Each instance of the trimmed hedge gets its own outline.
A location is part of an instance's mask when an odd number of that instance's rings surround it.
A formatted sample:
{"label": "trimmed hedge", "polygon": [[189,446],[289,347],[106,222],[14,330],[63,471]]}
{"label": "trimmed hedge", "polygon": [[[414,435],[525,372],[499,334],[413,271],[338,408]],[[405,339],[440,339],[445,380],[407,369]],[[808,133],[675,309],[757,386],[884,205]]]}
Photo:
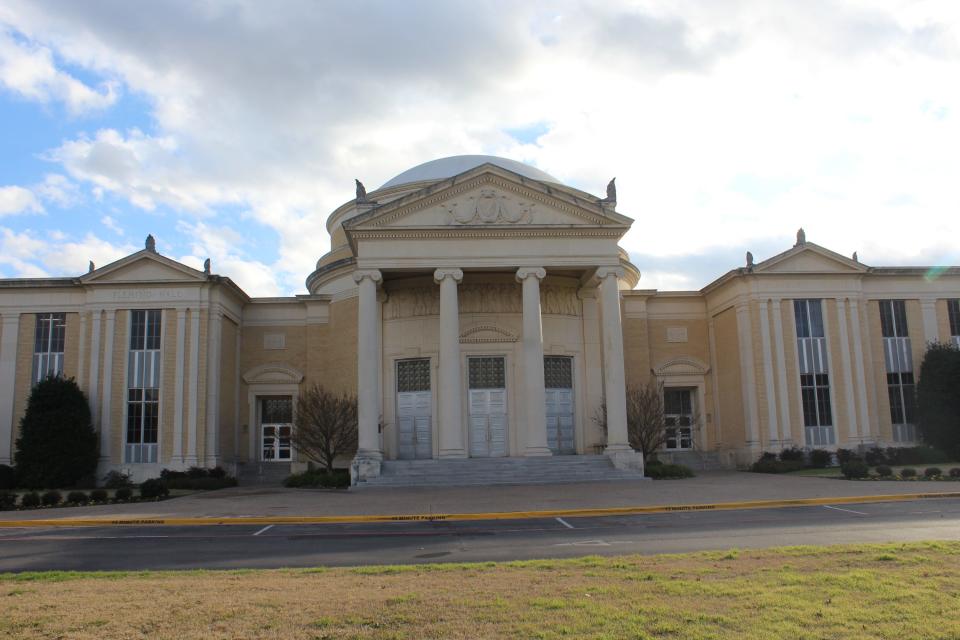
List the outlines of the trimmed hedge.
{"label": "trimmed hedge", "polygon": [[25,508],[36,507],[40,506],[41,502],[41,498],[40,494],[34,491],[22,494],[20,503],[21,507]]}
{"label": "trimmed hedge", "polygon": [[893,472],[892,468],[886,465],[879,465],[875,467],[875,471],[879,477],[887,478],[893,476]]}
{"label": "trimmed hedge", "polygon": [[79,505],[83,505],[88,503],[90,499],[86,493],[82,491],[72,491],[67,494],[66,501],[68,503]]}
{"label": "trimmed hedge", "polygon": [[802,460],[791,460],[785,461],[773,459],[760,459],[751,466],[750,471],[758,473],[773,473],[777,474],[800,470],[804,468],[804,464]]}
{"label": "trimmed hedge", "polygon": [[5,490],[13,490],[16,486],[16,474],[13,467],[6,465],[0,465],[0,491]]}
{"label": "trimmed hedge", "polygon": [[121,487],[115,490],[114,497],[114,501],[125,501],[130,500],[133,496],[133,490],[129,487]]}
{"label": "trimmed hedge", "polygon": [[144,481],[140,486],[140,494],[142,498],[147,499],[161,498],[169,495],[169,490],[165,482],[157,478]]}
{"label": "trimmed hedge", "polygon": [[645,466],[645,475],[653,479],[678,479],[694,477],[694,472],[687,466],[680,464],[656,464],[658,465]]}
{"label": "trimmed hedge", "polygon": [[176,471],[165,469],[161,471],[160,478],[169,489],[192,490],[214,490],[237,486],[237,480],[227,474],[223,468],[217,467],[210,469],[199,467],[192,467],[186,471]]}
{"label": "trimmed hedge", "polygon": [[869,468],[865,461],[858,459],[853,459],[841,465],[841,473],[848,479],[864,478],[869,476]]}
{"label": "trimmed hedge", "polygon": [[41,495],[41,503],[45,506],[55,506],[61,503],[63,499],[62,494],[56,490],[48,490]]}
{"label": "trimmed hedge", "polygon": [[812,449],[809,454],[809,466],[812,468],[826,468],[831,464],[833,456],[832,452],[822,449]]}
{"label": "trimmed hedge", "polygon": [[900,474],[899,474],[901,478],[912,478],[917,476],[917,471],[913,468],[905,468],[900,470]]}
{"label": "trimmed hedge", "polygon": [[13,510],[16,505],[17,494],[11,491],[5,490],[0,490],[0,511],[9,510]]}
{"label": "trimmed hedge", "polygon": [[924,476],[928,478],[934,478],[942,476],[943,474],[941,469],[936,467],[927,467],[924,472]]}
{"label": "trimmed hedge", "polygon": [[90,492],[90,500],[93,502],[107,502],[109,497],[108,493],[105,489],[99,488],[101,489],[95,489]]}
{"label": "trimmed hedge", "polygon": [[345,488],[350,486],[350,476],[348,471],[342,470],[336,470],[332,473],[327,473],[325,469],[306,470],[305,472],[292,474],[283,480],[283,485],[290,488],[307,487]]}

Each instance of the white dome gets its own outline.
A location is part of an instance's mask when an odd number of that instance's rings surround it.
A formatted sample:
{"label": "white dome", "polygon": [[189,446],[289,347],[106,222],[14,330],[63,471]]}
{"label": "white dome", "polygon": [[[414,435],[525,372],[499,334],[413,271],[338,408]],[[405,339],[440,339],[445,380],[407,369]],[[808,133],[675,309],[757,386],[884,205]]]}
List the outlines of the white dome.
{"label": "white dome", "polygon": [[521,162],[501,157],[484,155],[459,155],[433,160],[416,166],[401,173],[390,180],[379,188],[382,189],[415,182],[446,179],[487,163],[493,164],[532,179],[559,184],[558,180],[545,172]]}

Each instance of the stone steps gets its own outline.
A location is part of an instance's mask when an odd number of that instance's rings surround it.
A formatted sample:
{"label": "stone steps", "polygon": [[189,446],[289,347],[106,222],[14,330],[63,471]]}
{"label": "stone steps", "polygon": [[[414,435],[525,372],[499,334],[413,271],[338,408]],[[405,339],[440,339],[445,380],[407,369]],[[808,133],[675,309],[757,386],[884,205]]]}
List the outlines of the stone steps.
{"label": "stone steps", "polygon": [[497,458],[485,459],[384,461],[381,466],[381,476],[361,482],[358,487],[465,486],[519,484],[555,484],[612,481],[629,481],[644,480],[640,472],[617,470],[606,456],[594,455],[579,456],[562,456],[538,458]]}

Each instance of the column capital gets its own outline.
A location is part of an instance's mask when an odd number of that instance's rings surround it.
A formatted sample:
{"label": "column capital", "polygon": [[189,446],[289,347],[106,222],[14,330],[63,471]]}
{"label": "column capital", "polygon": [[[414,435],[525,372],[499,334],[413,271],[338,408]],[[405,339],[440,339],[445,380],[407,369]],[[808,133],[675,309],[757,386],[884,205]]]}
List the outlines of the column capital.
{"label": "column capital", "polygon": [[602,280],[610,276],[614,276],[618,279],[622,279],[625,275],[625,270],[621,267],[604,266],[597,269],[596,276]]}
{"label": "column capital", "polygon": [[530,277],[534,277],[539,281],[544,279],[546,275],[545,269],[541,267],[520,267],[516,273],[516,279],[519,283]]}
{"label": "column capital", "polygon": [[373,269],[369,270],[358,270],[353,272],[353,279],[358,284],[368,277],[375,284],[382,281],[382,273],[378,270]]}
{"label": "column capital", "polygon": [[440,283],[448,277],[453,279],[457,283],[461,282],[463,278],[463,271],[458,268],[441,268],[434,271],[434,278],[435,282]]}

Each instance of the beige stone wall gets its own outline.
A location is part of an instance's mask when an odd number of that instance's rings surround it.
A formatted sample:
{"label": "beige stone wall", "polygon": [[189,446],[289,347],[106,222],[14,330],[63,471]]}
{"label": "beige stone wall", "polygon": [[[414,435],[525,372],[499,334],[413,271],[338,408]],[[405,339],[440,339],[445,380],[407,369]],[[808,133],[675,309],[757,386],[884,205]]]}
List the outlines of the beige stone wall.
{"label": "beige stone wall", "polygon": [[649,326],[649,320],[645,317],[623,317],[622,321],[624,352],[624,362],[626,383],[628,388],[646,384],[651,374],[651,360]]}
{"label": "beige stone wall", "polygon": [[947,299],[940,299],[936,301],[936,311],[938,330],[938,336],[940,341],[946,343],[951,343],[952,337],[950,332],[949,319],[948,303]]}
{"label": "beige stone wall", "polygon": [[[12,438],[14,443],[19,436],[20,422],[25,412],[32,386],[33,355],[36,324],[36,315],[32,313],[20,314],[18,342],[16,360],[16,373],[14,411],[12,430]],[[10,450],[15,452],[15,447]]]}
{"label": "beige stone wall", "polygon": [[[196,410],[197,421],[196,444],[198,463],[202,466],[207,455],[207,429],[214,426],[208,426],[206,409],[207,403],[207,373],[209,364],[208,355],[209,351],[208,346],[209,315],[208,311],[198,311],[200,317],[199,340],[199,360],[196,401],[197,405]],[[194,407],[190,406],[188,410],[193,411]],[[189,405],[189,396],[187,396],[187,404]]]}
{"label": "beige stone wall", "polygon": [[799,367],[798,362],[796,325],[793,304],[793,300],[782,300],[781,305],[781,314],[784,344],[784,359],[786,371],[788,407],[790,419],[790,439],[795,446],[804,446],[805,442],[803,414],[801,409]]}
{"label": "beige stone wall", "polygon": [[224,461],[234,460],[236,441],[235,427],[238,423],[237,406],[237,387],[236,378],[237,356],[236,342],[238,327],[233,321],[226,317],[222,319],[221,327],[219,417],[219,454]]}
{"label": "beige stone wall", "polygon": [[[830,388],[835,439],[837,446],[842,447],[846,444],[849,438],[857,436],[851,430],[856,421],[856,415],[850,415],[846,402],[847,384],[845,373],[837,312],[837,304],[835,299],[824,299],[823,304],[823,312],[825,317],[826,333],[829,349],[829,367],[833,374],[830,379]],[[852,353],[849,358],[852,363]]]}
{"label": "beige stone wall", "polygon": [[66,319],[64,353],[64,378],[70,378],[77,379],[79,371],[80,331],[80,317],[78,313],[66,313]]}
{"label": "beige stone wall", "polygon": [[[357,366],[358,298],[351,298],[330,304],[329,325],[314,325],[310,327],[310,361],[306,368],[306,374],[309,382],[317,382],[334,391],[356,393],[358,376]],[[322,346],[320,351],[312,348],[314,339]]]}
{"label": "beige stone wall", "polygon": [[745,421],[745,413],[742,400],[739,346],[735,308],[729,308],[713,317],[716,334],[716,350],[717,360],[714,364],[718,371],[718,387],[721,422],[720,429],[723,447],[736,448],[744,446],[746,438]]}
{"label": "beige stone wall", "polygon": [[869,357],[873,367],[873,376],[877,411],[876,415],[877,433],[879,439],[886,443],[892,442],[892,428],[889,399],[887,392],[886,369],[884,358],[883,343],[879,304],[878,300],[867,300],[870,341]]}

